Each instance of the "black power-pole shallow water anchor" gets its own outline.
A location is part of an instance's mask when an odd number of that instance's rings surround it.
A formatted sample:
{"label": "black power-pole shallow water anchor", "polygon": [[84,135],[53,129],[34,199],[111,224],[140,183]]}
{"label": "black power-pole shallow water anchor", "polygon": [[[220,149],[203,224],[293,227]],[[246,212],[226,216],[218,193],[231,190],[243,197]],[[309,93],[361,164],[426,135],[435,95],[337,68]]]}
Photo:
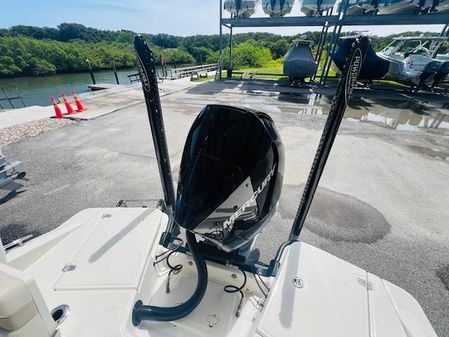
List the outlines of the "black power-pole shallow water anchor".
{"label": "black power-pole shallow water anchor", "polygon": [[355,37],[352,46],[347,55],[345,65],[339,81],[331,107],[312,166],[302,197],[290,234],[290,241],[297,241],[302,229],[326,163],[328,158],[344,114],[361,68],[366,52],[369,41],[369,37]]}
{"label": "black power-pole shallow water anchor", "polygon": [[[155,149],[163,188],[165,204],[164,209],[168,214],[171,222],[173,219],[175,196],[170,163],[164,125],[153,54],[142,36],[136,36],[134,40],[134,45],[138,60],[139,73],[144,93],[152,134]],[[142,320],[163,321],[170,321],[179,319],[189,314],[201,301],[206,291],[208,279],[207,267],[204,259],[199,251],[199,247],[196,241],[195,236],[192,232],[186,232],[187,245],[194,260],[198,276],[197,285],[194,292],[190,298],[181,304],[171,307],[161,307],[148,305],[144,305],[140,300],[135,303],[132,314],[132,321],[135,326],[139,325]],[[178,227],[172,221],[168,227],[169,233],[165,233],[165,237],[170,239],[170,234],[176,234]]]}
{"label": "black power-pole shallow water anchor", "polygon": [[138,34],[134,40],[134,46],[137,56],[137,60],[139,75],[143,90],[151,129],[154,147],[156,154],[164,196],[164,200],[157,206],[169,215],[169,223],[167,230],[161,238],[161,243],[166,247],[169,243],[171,238],[179,234],[179,227],[174,223],[173,219],[175,199],[175,194],[172,176],[169,153],[166,138],[163,117],[157,79],[157,74],[155,68],[155,61],[154,56],[143,37]]}
{"label": "black power-pole shallow water anchor", "polygon": [[175,202],[175,196],[168,150],[162,111],[157,80],[157,75],[155,69],[154,56],[143,37],[139,35],[134,38],[134,46],[138,60],[138,66],[140,78],[143,89],[149,119],[152,133],[152,136],[156,153],[166,206],[172,210]]}

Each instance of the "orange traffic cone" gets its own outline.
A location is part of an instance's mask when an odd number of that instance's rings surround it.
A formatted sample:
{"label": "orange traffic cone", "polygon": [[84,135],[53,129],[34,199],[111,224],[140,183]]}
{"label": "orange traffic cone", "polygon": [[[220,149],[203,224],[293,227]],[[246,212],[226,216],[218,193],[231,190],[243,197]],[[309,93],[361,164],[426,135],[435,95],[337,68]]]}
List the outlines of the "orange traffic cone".
{"label": "orange traffic cone", "polygon": [[75,112],[72,107],[66,95],[62,92],[61,93],[61,97],[63,98],[64,102],[67,112],[67,114],[74,114]]}
{"label": "orange traffic cone", "polygon": [[59,119],[63,119],[64,117],[62,112],[60,108],[57,104],[55,97],[52,96],[51,98],[51,102],[54,108],[56,117]]}
{"label": "orange traffic cone", "polygon": [[88,110],[83,106],[83,105],[77,95],[75,91],[73,90],[72,92],[76,106],[77,110],[75,111],[80,112]]}

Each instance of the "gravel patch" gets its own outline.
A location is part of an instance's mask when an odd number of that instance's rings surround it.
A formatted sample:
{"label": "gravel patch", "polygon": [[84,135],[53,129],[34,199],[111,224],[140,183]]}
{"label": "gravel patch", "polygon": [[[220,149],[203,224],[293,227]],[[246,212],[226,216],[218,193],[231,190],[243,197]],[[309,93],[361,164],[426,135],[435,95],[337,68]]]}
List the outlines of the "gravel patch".
{"label": "gravel patch", "polygon": [[0,132],[0,148],[12,143],[14,143],[29,137],[33,137],[46,132],[66,126],[77,122],[69,119],[44,119],[22,124],[3,129]]}

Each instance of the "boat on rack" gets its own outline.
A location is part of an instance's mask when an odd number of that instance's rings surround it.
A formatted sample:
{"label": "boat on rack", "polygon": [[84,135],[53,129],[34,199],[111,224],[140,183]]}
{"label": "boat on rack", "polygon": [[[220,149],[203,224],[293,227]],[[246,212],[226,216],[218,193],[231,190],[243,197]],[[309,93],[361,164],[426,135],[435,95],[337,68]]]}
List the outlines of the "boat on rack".
{"label": "boat on rack", "polygon": [[336,0],[299,0],[301,7],[301,11],[307,16],[320,15],[324,12],[334,7]]}
{"label": "boat on rack", "polygon": [[293,47],[288,51],[284,57],[284,62],[283,71],[285,76],[288,76],[290,83],[298,82],[303,83],[306,78],[312,77],[315,73],[317,69],[317,64],[313,57],[311,49],[311,45],[312,41],[302,40],[296,40]]}
{"label": "boat on rack", "polygon": [[[389,61],[385,59],[378,56],[372,47],[370,42],[367,47],[366,56],[362,64],[362,67],[358,79],[364,81],[370,81],[383,78],[387,73],[389,69],[390,63]],[[332,55],[332,59],[335,64],[340,72],[341,72],[345,63],[345,56],[352,47],[352,43],[357,36],[349,36],[341,38],[341,44],[337,51]]]}
{"label": "boat on rack", "polygon": [[448,13],[449,11],[449,0],[435,0],[434,5],[435,12],[440,13]]}
{"label": "boat on rack", "polygon": [[435,11],[436,2],[439,0],[414,0],[417,1],[419,8],[419,13],[421,14],[425,14],[430,13]]}
{"label": "boat on rack", "polygon": [[378,13],[381,14],[418,14],[420,11],[420,5],[419,0],[385,0],[380,2],[378,8]]}
{"label": "boat on rack", "polygon": [[[363,15],[367,14],[368,15],[377,13],[379,2],[378,0],[349,0],[347,4],[346,15]],[[345,0],[342,0],[338,2],[338,11],[343,11],[343,7],[345,3]]]}
{"label": "boat on rack", "polygon": [[400,37],[394,38],[392,42],[377,55],[390,62],[390,66],[385,78],[420,89],[432,88],[440,84],[449,74],[449,61],[437,58],[437,53],[443,43],[449,39],[448,37],[434,37],[417,36],[413,37]]}
{"label": "boat on rack", "polygon": [[259,3],[259,0],[225,0],[224,5],[224,9],[232,14],[233,16],[241,18],[247,18],[251,16],[255,13],[256,8]]}
{"label": "boat on rack", "polygon": [[152,132],[164,197],[156,209],[119,207],[86,209],[55,229],[7,252],[0,246],[0,337],[133,337],[239,337],[262,336],[285,337],[382,337],[437,336],[419,304],[409,293],[395,285],[311,245],[298,241],[302,228],[336,136],[355,82],[366,45],[364,40],[356,41],[354,49],[347,55],[348,63],[337,90],[289,237],[268,264],[261,263],[254,244],[258,234],[277,209],[283,180],[284,146],[273,119],[267,114],[243,108],[221,105],[207,105],[196,118],[188,135],[182,157],[177,192],[175,196],[153,56],[142,36],[135,39],[139,71]]}
{"label": "boat on rack", "polygon": [[445,61],[449,61],[449,52],[445,54],[437,54],[436,57],[437,60]]}
{"label": "boat on rack", "polygon": [[293,7],[295,0],[262,0],[262,7],[265,13],[269,15],[271,17],[281,17],[290,13]]}

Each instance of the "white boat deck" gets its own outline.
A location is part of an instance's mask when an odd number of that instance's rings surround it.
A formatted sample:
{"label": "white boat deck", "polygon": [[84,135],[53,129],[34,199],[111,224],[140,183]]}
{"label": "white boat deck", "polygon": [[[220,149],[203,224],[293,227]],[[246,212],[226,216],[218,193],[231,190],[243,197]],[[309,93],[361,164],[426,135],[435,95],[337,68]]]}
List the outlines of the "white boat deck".
{"label": "white boat deck", "polygon": [[158,239],[167,219],[163,213],[143,208],[89,209],[79,213],[57,229],[32,241],[8,255],[9,263],[34,278],[49,309],[66,303],[70,308],[70,315],[58,326],[62,337],[132,337],[198,336],[235,337],[242,336],[358,337],[407,337],[437,337],[417,301],[401,289],[368,273],[364,270],[305,243],[293,243],[285,249],[278,276],[266,280],[271,288],[265,306],[251,274],[243,290],[245,295],[241,315],[236,316],[239,293],[229,294],[222,289],[227,284],[241,285],[243,277],[238,269],[208,263],[209,281],[205,297],[194,311],[183,319],[172,322],[143,321],[137,328],[131,324],[132,307],[137,300],[161,306],[173,306],[185,301],[193,292],[196,282],[196,273],[190,257],[180,254],[174,255],[172,263],[183,263],[182,270],[171,278],[170,293],[166,293],[167,267],[153,264],[158,245]]}

